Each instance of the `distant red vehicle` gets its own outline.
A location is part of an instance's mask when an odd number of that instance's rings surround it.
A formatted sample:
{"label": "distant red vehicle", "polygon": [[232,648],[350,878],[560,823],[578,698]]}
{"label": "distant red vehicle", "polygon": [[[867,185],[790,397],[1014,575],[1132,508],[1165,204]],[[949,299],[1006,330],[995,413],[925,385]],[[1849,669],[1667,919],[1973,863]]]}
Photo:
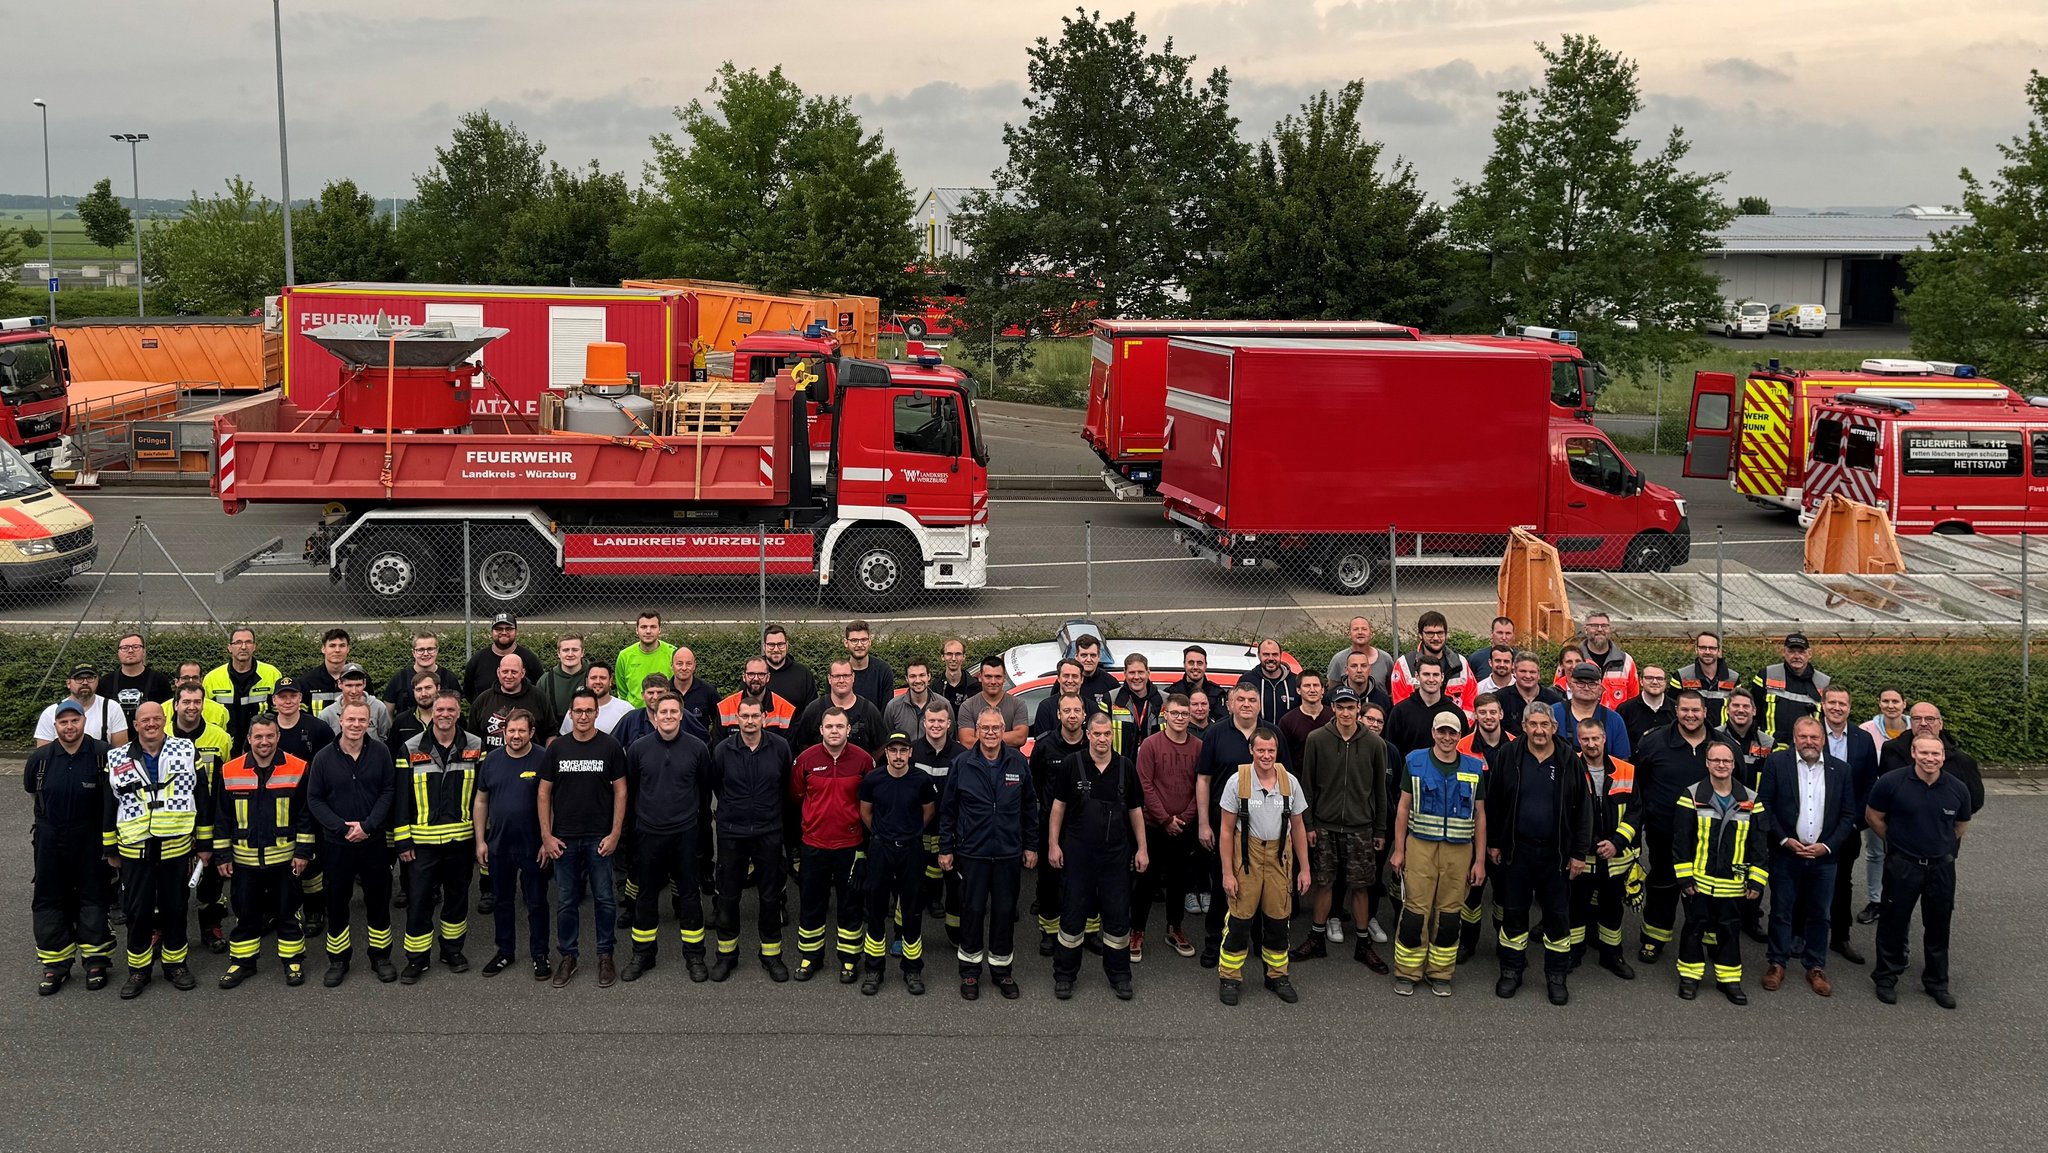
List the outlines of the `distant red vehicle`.
{"label": "distant red vehicle", "polygon": [[16,448],[39,472],[50,472],[58,446],[67,429],[67,387],[71,377],[66,345],[52,335],[46,317],[34,316],[0,320],[0,440]]}
{"label": "distant red vehicle", "polygon": [[1808,523],[1828,496],[1836,493],[1886,510],[1897,532],[1904,534],[2012,534],[2048,530],[2048,403],[2027,401],[2008,389],[1992,385],[1985,396],[1950,395],[1907,400],[1879,395],[1843,394],[1815,406],[1801,520]]}

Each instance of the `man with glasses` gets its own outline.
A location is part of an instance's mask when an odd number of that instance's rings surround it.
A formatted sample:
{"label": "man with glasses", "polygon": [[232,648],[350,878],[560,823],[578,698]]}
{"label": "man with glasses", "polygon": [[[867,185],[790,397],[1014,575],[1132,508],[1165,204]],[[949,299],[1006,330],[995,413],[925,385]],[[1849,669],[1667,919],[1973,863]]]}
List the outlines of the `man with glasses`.
{"label": "man with glasses", "polygon": [[173,684],[170,678],[150,666],[144,639],[140,634],[132,633],[121,636],[117,643],[117,666],[113,674],[105,679],[100,688],[123,709],[124,719],[121,728],[132,729],[134,710],[141,702],[148,700],[167,704],[171,699]]}
{"label": "man with glasses", "polygon": [[967,667],[965,643],[957,638],[947,638],[941,646],[941,672],[935,688],[957,712],[968,699],[980,691],[981,687],[975,671]]}
{"label": "man with glasses", "polygon": [[396,714],[414,708],[417,703],[415,688],[422,674],[433,676],[435,690],[460,690],[463,684],[456,673],[439,665],[439,638],[433,633],[415,633],[411,643],[412,665],[393,674],[380,697]]}
{"label": "man with glasses", "polygon": [[253,631],[245,626],[231,629],[228,640],[228,660],[207,673],[201,683],[205,695],[227,711],[228,717],[224,729],[230,739],[232,756],[246,751],[246,732],[249,718],[267,709],[272,690],[280,674],[276,667],[256,659],[257,643]]}
{"label": "man with glasses", "polygon": [[792,656],[787,632],[781,625],[770,625],[763,631],[762,652],[768,667],[768,689],[789,702],[795,712],[801,712],[818,697],[818,686],[814,674]]}
{"label": "man with glasses", "polygon": [[1723,660],[1721,638],[1716,632],[1702,630],[1695,638],[1695,660],[1677,672],[1674,687],[1678,689],[1692,689],[1699,692],[1707,706],[1709,727],[1718,727],[1723,723],[1726,701],[1745,682],[1742,674]]}
{"label": "man with glasses", "polygon": [[542,857],[553,862],[559,891],[558,948],[562,958],[554,970],[552,987],[565,987],[578,970],[581,898],[587,881],[593,899],[597,940],[599,988],[610,987],[618,977],[613,957],[617,912],[612,857],[621,841],[626,809],[626,756],[614,739],[596,728],[598,707],[595,695],[585,688],[571,697],[571,732],[556,738],[542,763],[538,801]]}
{"label": "man with glasses", "polygon": [[[1396,706],[1416,691],[1419,682],[1419,671],[1425,661],[1436,661],[1443,672],[1441,692],[1469,716],[1476,698],[1478,679],[1463,656],[1450,651],[1447,646],[1448,630],[1447,621],[1441,613],[1433,610],[1420,615],[1417,626],[1419,646],[1395,662],[1389,690]],[[1426,737],[1416,747],[1428,742]]]}

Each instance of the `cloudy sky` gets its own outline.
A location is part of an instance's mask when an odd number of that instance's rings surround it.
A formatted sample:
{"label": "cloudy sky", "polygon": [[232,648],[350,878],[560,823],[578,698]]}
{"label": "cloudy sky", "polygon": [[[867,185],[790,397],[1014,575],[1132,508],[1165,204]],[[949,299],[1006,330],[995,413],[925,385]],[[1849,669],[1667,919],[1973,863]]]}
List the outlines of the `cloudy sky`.
{"label": "cloudy sky", "polygon": [[[1953,202],[1962,165],[1986,174],[1997,162],[1993,145],[2022,129],[2026,70],[2048,59],[2048,1],[2020,0],[1192,0],[1135,5],[1144,31],[1231,73],[1233,107],[1251,138],[1318,89],[1364,78],[1366,130],[1414,162],[1425,185],[1439,195],[1479,173],[1500,91],[1535,79],[1533,42],[1585,31],[1638,60],[1647,104],[1637,135],[1656,140],[1675,122],[1694,139],[1697,168],[1730,172],[1726,191],[1801,206]],[[883,131],[912,186],[983,184],[1002,159],[1001,124],[1020,118],[1027,46],[1074,9],[1059,0],[870,0],[831,4],[782,0],[284,0],[293,191],[300,198],[345,175],[380,196],[407,193],[461,112],[484,105],[518,123],[564,164],[592,159],[638,176],[650,136],[673,126],[673,107],[698,95],[720,60],[765,69],[777,63],[808,92],[850,94],[869,126]],[[68,0],[60,4],[8,4],[8,60],[0,78],[0,192],[41,192],[40,125],[31,98],[48,99],[55,189],[82,193],[101,175],[129,190],[115,131],[149,132],[141,161],[144,196],[181,197],[241,172],[273,196],[279,188],[270,5],[259,0]]]}

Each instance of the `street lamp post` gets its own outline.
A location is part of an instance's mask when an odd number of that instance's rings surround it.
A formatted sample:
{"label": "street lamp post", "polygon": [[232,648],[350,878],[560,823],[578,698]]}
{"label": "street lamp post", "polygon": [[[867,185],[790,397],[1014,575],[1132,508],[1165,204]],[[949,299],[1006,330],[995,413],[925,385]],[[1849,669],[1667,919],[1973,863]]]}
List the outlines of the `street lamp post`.
{"label": "street lamp post", "polygon": [[53,324],[56,319],[56,272],[54,264],[54,217],[49,156],[47,102],[39,97],[32,102],[41,112],[44,168],[45,172],[46,224],[45,234],[48,247],[48,267],[46,271],[49,293],[48,315]]}
{"label": "street lamp post", "polygon": [[131,172],[133,183],[133,196],[136,255],[136,270],[138,301],[138,318],[145,317],[143,260],[139,188],[139,171],[138,144],[149,139],[148,133],[116,133],[110,135],[113,140],[129,143],[131,147]]}
{"label": "street lamp post", "polygon": [[274,34],[277,81],[277,95],[282,195],[282,213],[285,272],[283,284],[290,285],[295,284],[292,225],[292,204],[289,186],[283,63],[282,53],[280,0],[273,0]]}

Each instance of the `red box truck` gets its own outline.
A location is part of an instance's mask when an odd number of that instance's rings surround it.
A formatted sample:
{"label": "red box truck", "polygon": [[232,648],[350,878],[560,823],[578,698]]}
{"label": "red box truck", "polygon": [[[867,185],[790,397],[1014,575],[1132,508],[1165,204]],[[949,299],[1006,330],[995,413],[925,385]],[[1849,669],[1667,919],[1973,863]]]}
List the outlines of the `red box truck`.
{"label": "red box truck", "polygon": [[2048,399],[2025,400],[2008,388],[1996,387],[1993,395],[1948,395],[1920,401],[1851,393],[1815,405],[1801,521],[1808,524],[1829,495],[1836,493],[1886,510],[1899,534],[2007,534],[2048,532]]}
{"label": "red box truck", "polygon": [[1528,527],[1557,547],[1567,567],[1665,570],[1689,560],[1690,532],[1680,496],[1645,479],[1597,428],[1534,398],[1547,392],[1553,360],[1539,351],[1499,343],[1174,337],[1168,350],[1163,505],[1192,554],[1231,568],[1273,563],[1313,575],[1339,594],[1361,594],[1377,582],[1389,563],[1497,565],[1511,527]]}

